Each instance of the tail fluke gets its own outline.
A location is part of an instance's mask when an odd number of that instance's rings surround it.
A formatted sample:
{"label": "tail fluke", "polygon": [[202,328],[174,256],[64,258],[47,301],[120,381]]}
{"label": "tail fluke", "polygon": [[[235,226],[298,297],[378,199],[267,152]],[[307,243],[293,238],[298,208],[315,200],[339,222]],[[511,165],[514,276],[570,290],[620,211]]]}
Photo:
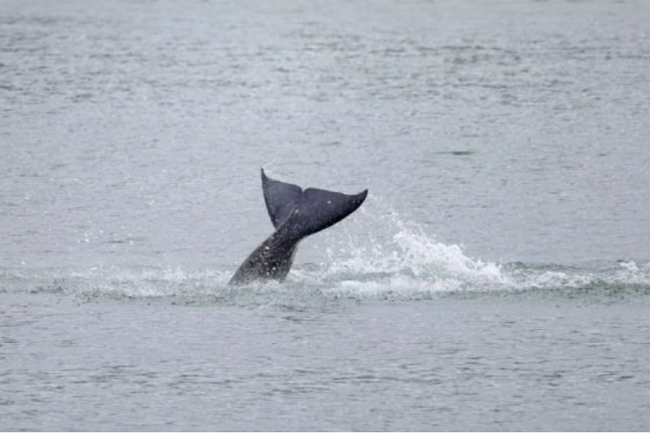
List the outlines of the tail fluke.
{"label": "tail fluke", "polygon": [[294,233],[300,234],[302,237],[310,235],[334,225],[352,213],[363,203],[367,196],[368,190],[354,195],[350,195],[321,189],[309,188],[303,191],[298,185],[286,183],[269,178],[262,169],[261,173],[264,196],[270,218],[276,230],[289,221]]}
{"label": "tail fluke", "polygon": [[267,178],[262,168],[261,173],[264,196],[268,212],[276,231],[251,253],[231,279],[230,284],[243,284],[258,280],[284,280],[289,272],[299,241],[306,237],[334,225],[355,211],[366,200],[368,189],[356,195],[351,195],[319,189],[309,188],[303,191],[299,186]]}

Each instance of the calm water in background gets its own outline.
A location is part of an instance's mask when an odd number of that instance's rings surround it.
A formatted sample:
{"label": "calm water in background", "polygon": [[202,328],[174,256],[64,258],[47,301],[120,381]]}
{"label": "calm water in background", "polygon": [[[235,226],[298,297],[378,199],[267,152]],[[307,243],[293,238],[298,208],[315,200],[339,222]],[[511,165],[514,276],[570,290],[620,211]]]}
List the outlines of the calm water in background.
{"label": "calm water in background", "polygon": [[[379,1],[370,7],[363,2],[207,1],[3,1],[0,9],[0,430],[650,430],[650,174],[650,5],[640,1]],[[262,166],[276,179],[352,193],[369,187],[371,196],[353,217],[303,243],[287,284],[232,289],[225,284],[247,254],[272,231],[262,198],[259,175]]]}

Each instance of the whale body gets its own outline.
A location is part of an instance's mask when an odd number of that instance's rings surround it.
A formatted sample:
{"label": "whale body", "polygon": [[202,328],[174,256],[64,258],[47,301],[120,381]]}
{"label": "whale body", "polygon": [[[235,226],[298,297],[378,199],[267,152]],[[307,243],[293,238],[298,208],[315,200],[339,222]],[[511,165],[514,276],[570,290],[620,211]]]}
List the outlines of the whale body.
{"label": "whale body", "polygon": [[334,225],[355,211],[366,200],[368,189],[353,195],[313,188],[303,189],[297,185],[274,180],[266,176],[263,167],[261,173],[263,193],[269,216],[275,229],[274,233],[270,236],[248,256],[230,280],[230,284],[238,285],[270,280],[283,281],[289,273],[299,242],[306,237]]}

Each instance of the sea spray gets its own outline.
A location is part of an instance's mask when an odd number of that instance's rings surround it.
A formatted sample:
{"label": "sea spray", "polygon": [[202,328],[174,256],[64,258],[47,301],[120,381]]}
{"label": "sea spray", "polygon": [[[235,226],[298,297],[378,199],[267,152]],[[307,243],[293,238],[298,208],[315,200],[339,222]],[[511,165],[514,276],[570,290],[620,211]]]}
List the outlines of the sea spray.
{"label": "sea spray", "polygon": [[470,258],[464,254],[462,246],[454,244],[449,245],[438,241],[420,225],[402,218],[390,207],[383,204],[381,200],[371,196],[368,207],[364,208],[353,224],[344,227],[343,233],[333,236],[326,250],[327,257],[318,270],[310,274],[324,284],[330,285],[335,289],[355,289],[366,294],[393,292],[398,291],[412,293],[502,288],[510,283],[499,264]]}

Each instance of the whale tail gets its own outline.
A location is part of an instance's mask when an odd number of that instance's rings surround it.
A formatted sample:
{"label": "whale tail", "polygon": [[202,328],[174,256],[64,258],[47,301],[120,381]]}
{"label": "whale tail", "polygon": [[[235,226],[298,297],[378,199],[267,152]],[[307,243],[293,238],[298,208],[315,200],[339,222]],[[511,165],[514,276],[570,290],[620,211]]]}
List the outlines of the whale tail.
{"label": "whale tail", "polygon": [[269,216],[276,230],[285,225],[290,226],[294,235],[303,238],[325,229],[342,220],[360,207],[367,197],[368,189],[354,195],[350,195],[316,188],[308,188],[303,191],[298,185],[286,183],[269,178],[261,168],[261,174],[264,197]]}
{"label": "whale tail", "polygon": [[352,213],[363,203],[367,196],[367,189],[358,194],[352,195],[312,188],[304,190],[299,186],[267,178],[262,168],[261,173],[264,198],[270,218],[276,231],[256,248],[242,264],[231,279],[229,284],[243,284],[258,280],[267,280],[272,279],[281,281],[285,279],[292,265],[297,246],[301,239],[332,226]]}

